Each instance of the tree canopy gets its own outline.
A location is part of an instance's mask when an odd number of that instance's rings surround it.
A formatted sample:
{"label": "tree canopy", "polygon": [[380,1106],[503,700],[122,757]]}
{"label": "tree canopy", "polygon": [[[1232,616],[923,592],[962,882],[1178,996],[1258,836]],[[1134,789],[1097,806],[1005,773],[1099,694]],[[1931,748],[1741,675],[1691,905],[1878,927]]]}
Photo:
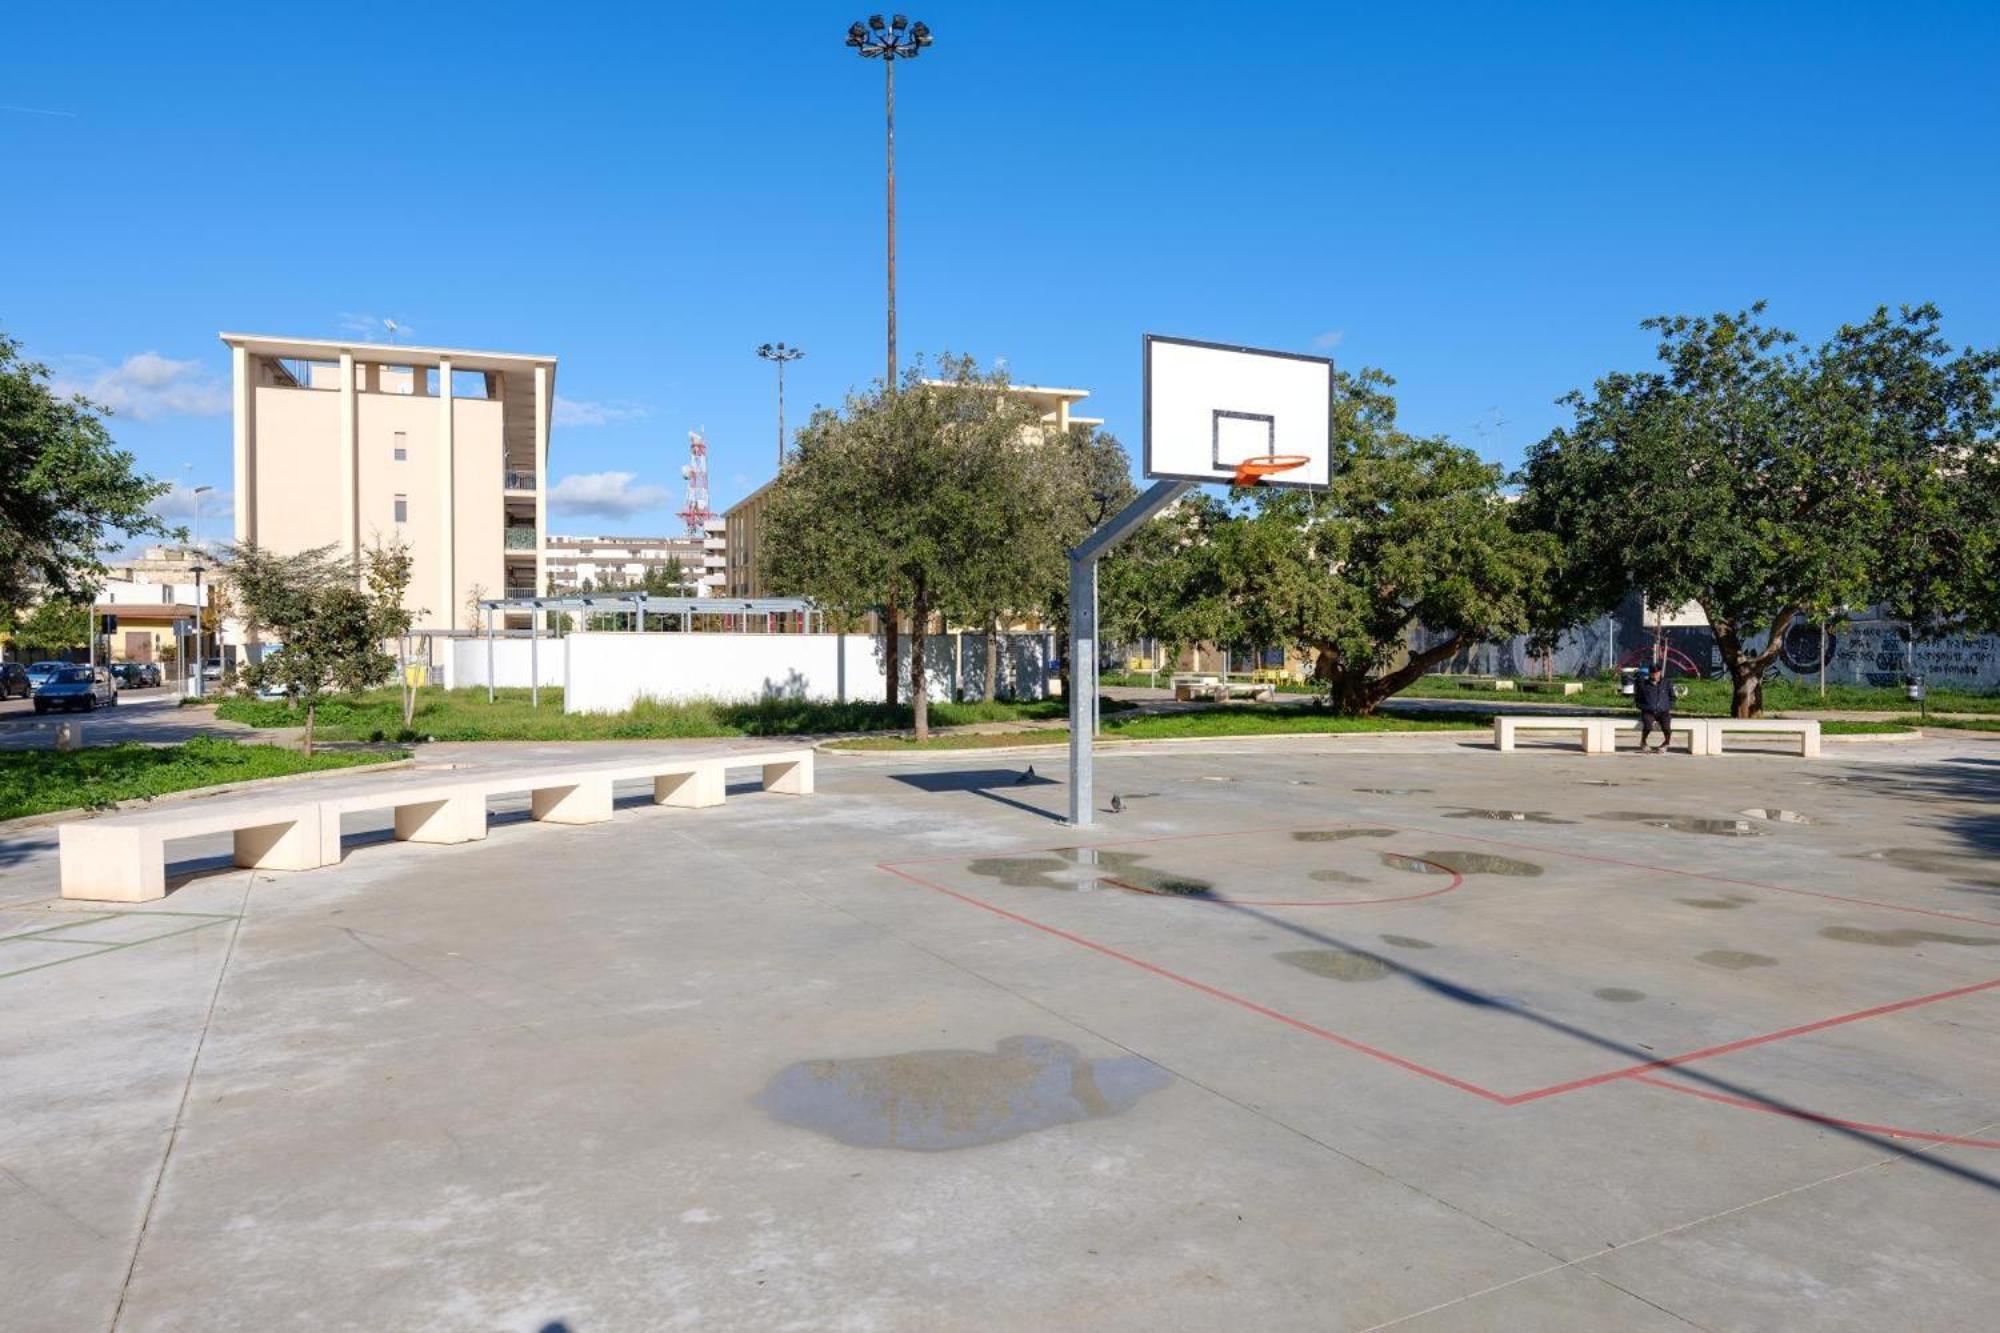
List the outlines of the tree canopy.
{"label": "tree canopy", "polygon": [[1005,374],[981,372],[970,359],[945,356],[931,373],[919,362],[896,389],[850,394],[841,409],[818,409],[799,434],[768,500],[760,559],[765,583],[779,591],[807,596],[838,614],[884,611],[889,703],[899,696],[897,613],[906,607],[918,640],[910,654],[910,697],[919,736],[929,731],[922,635],[934,612],[990,624],[999,617],[1048,612],[1060,603],[1068,547],[1078,542],[1099,509],[1093,490],[1120,504],[1130,491],[1128,464],[1116,439],[1079,430],[1059,435],[1042,423],[1032,403],[1009,389]]}
{"label": "tree canopy", "polygon": [[0,606],[15,608],[41,598],[81,602],[92,597],[104,571],[103,556],[113,549],[110,533],[173,535],[147,506],[171,488],[135,473],[133,456],[116,448],[101,416],[105,410],[80,397],[61,398],[49,387],[47,366],[22,359],[18,341],[0,333],[0,517]]}
{"label": "tree canopy", "polygon": [[1700,605],[1734,686],[1734,713],[1751,717],[1761,708],[1761,682],[1795,619],[1834,619],[1847,608],[1886,601],[1921,634],[1992,614],[1980,576],[1989,580],[1994,518],[1978,489],[1991,483],[1997,358],[1993,352],[1952,353],[1937,333],[1938,311],[1922,305],[1843,327],[1819,349],[1802,353],[1795,335],[1764,322],[1761,305],[1733,315],[1659,317],[1642,325],[1658,333],[1658,369],[1612,373],[1563,399],[1575,418],[1528,451],[1520,518],[1557,536],[1563,552],[1544,595],[1538,626],[1545,634],[1608,610],[1635,587],[1653,608]]}

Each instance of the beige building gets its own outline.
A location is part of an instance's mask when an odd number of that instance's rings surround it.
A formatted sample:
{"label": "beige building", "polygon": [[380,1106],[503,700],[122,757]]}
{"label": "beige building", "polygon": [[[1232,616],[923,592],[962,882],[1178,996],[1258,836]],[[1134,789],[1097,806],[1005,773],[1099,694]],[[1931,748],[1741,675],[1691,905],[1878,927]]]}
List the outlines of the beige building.
{"label": "beige building", "polygon": [[[757,564],[765,508],[771,483],[765,483],[724,512],[727,571],[726,596],[748,598],[789,595],[789,590],[766,589]],[[1074,426],[1101,427],[1104,419],[1077,415],[1071,409],[1090,394],[1084,389],[1021,385],[1008,385],[1007,392],[1025,398],[1037,409],[1042,425],[1063,432]],[[943,386],[945,381],[929,381]]]}
{"label": "beige building", "polygon": [[711,518],[703,535],[655,536],[550,536],[545,547],[546,591],[554,595],[578,592],[587,581],[596,589],[639,586],[649,574],[676,562],[681,568],[683,595],[698,597],[721,596],[726,588],[724,519]]}
{"label": "beige building", "polygon": [[287,553],[330,544],[346,554],[400,537],[410,548],[413,568],[407,599],[421,629],[470,630],[478,622],[467,604],[477,597],[529,596],[546,586],[547,461],[555,390],[556,358],[466,350],[223,334],[233,362],[235,538]]}

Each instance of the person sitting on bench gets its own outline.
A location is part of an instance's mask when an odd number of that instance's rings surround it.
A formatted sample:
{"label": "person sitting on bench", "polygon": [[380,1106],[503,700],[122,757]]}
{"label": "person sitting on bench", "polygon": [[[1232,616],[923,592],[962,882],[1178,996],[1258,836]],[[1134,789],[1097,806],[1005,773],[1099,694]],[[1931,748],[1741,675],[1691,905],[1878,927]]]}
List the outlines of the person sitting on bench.
{"label": "person sitting on bench", "polygon": [[1674,700],[1673,688],[1663,669],[1657,675],[1650,666],[1642,665],[1637,669],[1634,694],[1641,721],[1640,749],[1644,751],[1650,748],[1647,743],[1653,727],[1657,723],[1661,733],[1661,740],[1657,749],[1664,753],[1670,746]]}

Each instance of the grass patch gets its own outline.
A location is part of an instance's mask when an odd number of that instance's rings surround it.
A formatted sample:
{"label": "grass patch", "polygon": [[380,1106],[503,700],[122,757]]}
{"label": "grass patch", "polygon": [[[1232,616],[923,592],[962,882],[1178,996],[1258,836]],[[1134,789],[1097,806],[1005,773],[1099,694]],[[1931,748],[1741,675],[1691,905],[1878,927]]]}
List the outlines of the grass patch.
{"label": "grass patch", "polygon": [[74,808],[101,808],[118,801],[234,782],[379,763],[406,757],[403,751],[323,751],[309,760],[297,752],[266,744],[247,744],[211,737],[197,737],[176,746],[152,747],[129,743],[70,751],[0,751],[0,819]]}
{"label": "grass patch", "polygon": [[[1106,718],[1100,738],[1145,740],[1295,734],[1336,734],[1386,732],[1470,731],[1491,726],[1491,717],[1464,716],[1447,719],[1416,719],[1401,717],[1349,717],[1298,707],[1237,707],[1205,711]],[[921,744],[907,737],[868,738],[834,743],[828,748],[863,751],[963,750],[1068,743],[1068,728],[1049,728],[1031,732],[994,735],[965,734],[933,737]]]}
{"label": "grass patch", "polygon": [[[381,690],[330,699],[318,708],[317,735],[328,740],[575,741],[796,735],[907,729],[915,724],[911,708],[874,702],[823,703],[778,699],[741,704],[700,701],[673,704],[642,700],[621,714],[564,714],[560,688],[543,688],[538,709],[527,689],[500,689],[490,704],[483,689],[420,690],[411,727],[402,726],[400,691]],[[931,726],[942,727],[979,723],[1062,719],[1068,713],[1062,699],[1027,702],[932,703],[929,710]],[[233,696],[216,707],[219,718],[261,728],[303,726],[303,714],[281,702]]]}
{"label": "grass patch", "polygon": [[[1773,679],[1764,685],[1764,711],[1803,715],[1823,710],[1903,712],[1909,705],[1902,688],[1829,683],[1823,700],[1816,684]],[[1631,698],[1619,694],[1614,683],[1600,679],[1583,680],[1584,691],[1568,696],[1494,691],[1489,688],[1468,688],[1457,683],[1458,677],[1433,675],[1421,678],[1401,694],[1406,697],[1532,701],[1633,709]],[[1676,677],[1674,682],[1688,688],[1675,711],[1692,716],[1728,716],[1732,692],[1727,682]],[[1933,709],[2000,717],[2000,695],[1952,688],[1932,688],[1927,699]]]}
{"label": "grass patch", "polygon": [[1902,716],[1894,719],[1895,723],[1908,727],[1920,727],[1928,729],[1944,729],[1989,732],[2000,732],[2000,718],[1982,717],[1944,717],[1934,714],[1927,718],[1916,715]]}

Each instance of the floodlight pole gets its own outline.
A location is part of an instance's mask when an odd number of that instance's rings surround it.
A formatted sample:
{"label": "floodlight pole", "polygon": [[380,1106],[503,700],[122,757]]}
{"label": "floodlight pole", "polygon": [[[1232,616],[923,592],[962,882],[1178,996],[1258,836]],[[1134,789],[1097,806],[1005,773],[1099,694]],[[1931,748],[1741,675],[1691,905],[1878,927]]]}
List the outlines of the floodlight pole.
{"label": "floodlight pole", "polygon": [[1088,828],[1093,822],[1093,743],[1098,721],[1097,672],[1097,569],[1099,558],[1169,505],[1195,487],[1191,482],[1174,480],[1159,481],[1094,532],[1070,554],[1069,607],[1070,612],[1069,667],[1070,750],[1069,755],[1069,825]]}

